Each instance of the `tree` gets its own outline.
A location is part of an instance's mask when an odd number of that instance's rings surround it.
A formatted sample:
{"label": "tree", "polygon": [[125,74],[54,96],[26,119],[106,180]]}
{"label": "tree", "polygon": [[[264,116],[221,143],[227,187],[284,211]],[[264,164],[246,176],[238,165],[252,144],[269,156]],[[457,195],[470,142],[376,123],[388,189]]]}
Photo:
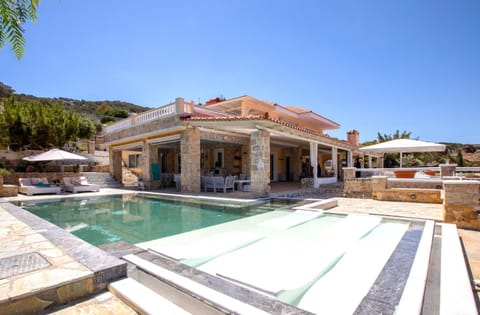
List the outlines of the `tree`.
{"label": "tree", "polygon": [[[393,135],[391,134],[384,134],[382,135],[379,131],[377,134],[377,139],[376,143],[379,143],[390,141],[396,139],[410,139],[411,132],[403,131],[401,134],[398,129],[397,129]],[[389,168],[400,166],[400,154],[398,153],[387,153],[384,157],[384,167]]]}
{"label": "tree", "polygon": [[456,158],[456,162],[457,166],[462,167],[464,167],[465,166],[462,150],[460,149],[457,154]]}
{"label": "tree", "polygon": [[393,135],[389,134],[390,135],[384,134],[383,135],[378,132],[377,135],[377,139],[379,144],[380,143],[390,141],[396,139],[410,139],[411,133],[411,132],[404,131],[400,134],[399,130],[397,129]]}
{"label": "tree", "polygon": [[22,25],[29,20],[33,22],[37,20],[37,7],[40,0],[0,0],[0,49],[3,48],[6,42],[10,43],[15,54],[18,59],[21,59],[24,53],[24,48],[25,40],[23,35],[25,31]]}
{"label": "tree", "polygon": [[71,141],[75,141],[79,139],[88,139],[95,134],[96,129],[95,124],[92,120],[83,117],[66,108],[62,103],[58,102],[51,104],[43,104],[39,102],[19,102],[13,97],[4,100],[3,105],[3,109],[0,113],[0,144],[7,145],[13,150],[25,148],[36,149],[42,149],[54,147],[61,147]]}

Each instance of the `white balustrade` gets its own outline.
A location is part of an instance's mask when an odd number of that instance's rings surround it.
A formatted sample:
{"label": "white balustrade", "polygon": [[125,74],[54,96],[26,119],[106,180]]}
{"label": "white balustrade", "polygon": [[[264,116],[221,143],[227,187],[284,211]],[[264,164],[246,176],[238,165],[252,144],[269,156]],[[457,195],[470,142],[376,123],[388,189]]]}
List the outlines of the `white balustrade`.
{"label": "white balustrade", "polygon": [[[119,131],[125,129],[140,125],[159,119],[169,116],[176,113],[176,106],[175,102],[167,105],[139,114],[117,122],[111,125],[106,127],[105,132],[106,134]],[[185,106],[186,109],[189,106]]]}

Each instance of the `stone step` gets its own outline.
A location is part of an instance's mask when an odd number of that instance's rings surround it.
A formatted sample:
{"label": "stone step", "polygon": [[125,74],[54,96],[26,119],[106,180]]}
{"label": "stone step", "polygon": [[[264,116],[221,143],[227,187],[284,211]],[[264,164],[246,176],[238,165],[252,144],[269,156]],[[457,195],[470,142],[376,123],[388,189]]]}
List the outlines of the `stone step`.
{"label": "stone step", "polygon": [[132,278],[127,278],[111,283],[109,286],[109,290],[115,295],[129,305],[136,311],[142,314],[191,314],[191,313],[178,306]]}
{"label": "stone step", "polygon": [[90,183],[99,185],[102,188],[120,188],[124,186],[113,178],[111,176],[109,173],[85,172],[83,172],[84,175]]}
{"label": "stone step", "polygon": [[269,314],[253,306],[240,301],[230,296],[215,290],[191,279],[190,278],[168,270],[161,266],[133,254],[129,254],[122,257],[126,261],[135,266],[135,270],[130,275],[135,279],[152,290],[174,301],[185,310],[195,314],[237,314],[266,315]]}

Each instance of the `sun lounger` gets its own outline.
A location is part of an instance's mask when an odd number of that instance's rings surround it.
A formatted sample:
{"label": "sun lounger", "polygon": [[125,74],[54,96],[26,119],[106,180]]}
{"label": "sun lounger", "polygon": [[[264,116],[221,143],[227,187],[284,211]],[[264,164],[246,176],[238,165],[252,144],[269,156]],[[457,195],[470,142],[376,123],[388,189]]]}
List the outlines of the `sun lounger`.
{"label": "sun lounger", "polygon": [[66,177],[62,179],[62,186],[64,189],[66,191],[74,193],[92,191],[99,191],[99,186],[95,184],[92,184],[88,183],[88,182],[84,176],[80,176],[82,177]]}
{"label": "sun lounger", "polygon": [[37,194],[60,194],[62,188],[49,184],[47,178],[19,178],[19,183],[20,185],[18,189],[20,193],[31,196]]}

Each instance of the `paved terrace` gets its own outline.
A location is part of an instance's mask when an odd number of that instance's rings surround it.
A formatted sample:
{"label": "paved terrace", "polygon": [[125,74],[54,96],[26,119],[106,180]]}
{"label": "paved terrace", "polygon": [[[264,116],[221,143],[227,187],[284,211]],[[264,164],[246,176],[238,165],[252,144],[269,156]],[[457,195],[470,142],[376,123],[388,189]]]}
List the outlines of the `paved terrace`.
{"label": "paved terrace", "polygon": [[[99,275],[105,275],[104,269],[116,270],[111,278],[122,277],[123,263],[114,259],[97,248],[71,238],[62,230],[40,222],[32,216],[25,217],[15,212],[7,201],[14,200],[35,200],[52,198],[52,196],[37,196],[29,197],[19,196],[10,198],[0,198],[0,262],[9,263],[8,259],[16,256],[31,262],[30,271],[26,266],[15,271],[10,268],[3,268],[0,280],[0,314],[22,313],[23,307],[34,305],[40,310],[53,299],[59,304],[68,303],[66,308],[54,309],[57,314],[135,314],[135,312],[109,292],[97,289],[106,283],[98,283]],[[338,197],[338,206],[328,211],[338,213],[366,213],[385,216],[425,219],[441,221],[442,205],[401,202],[385,202],[368,199],[353,199]],[[459,230],[468,259],[473,279],[480,279],[480,231]],[[272,196],[295,195],[299,197],[312,198],[332,197],[332,192],[317,193],[313,191],[301,191],[297,184],[272,185]],[[227,198],[250,198],[249,193],[236,192],[232,193],[206,193],[200,195]],[[132,192],[131,190],[111,189],[103,189],[98,193],[82,193],[83,196]],[[78,298],[86,295],[90,297],[86,300]],[[63,194],[59,197],[67,197],[71,194]],[[35,253],[40,254],[44,259],[39,258]],[[29,258],[24,254],[30,254]]]}

